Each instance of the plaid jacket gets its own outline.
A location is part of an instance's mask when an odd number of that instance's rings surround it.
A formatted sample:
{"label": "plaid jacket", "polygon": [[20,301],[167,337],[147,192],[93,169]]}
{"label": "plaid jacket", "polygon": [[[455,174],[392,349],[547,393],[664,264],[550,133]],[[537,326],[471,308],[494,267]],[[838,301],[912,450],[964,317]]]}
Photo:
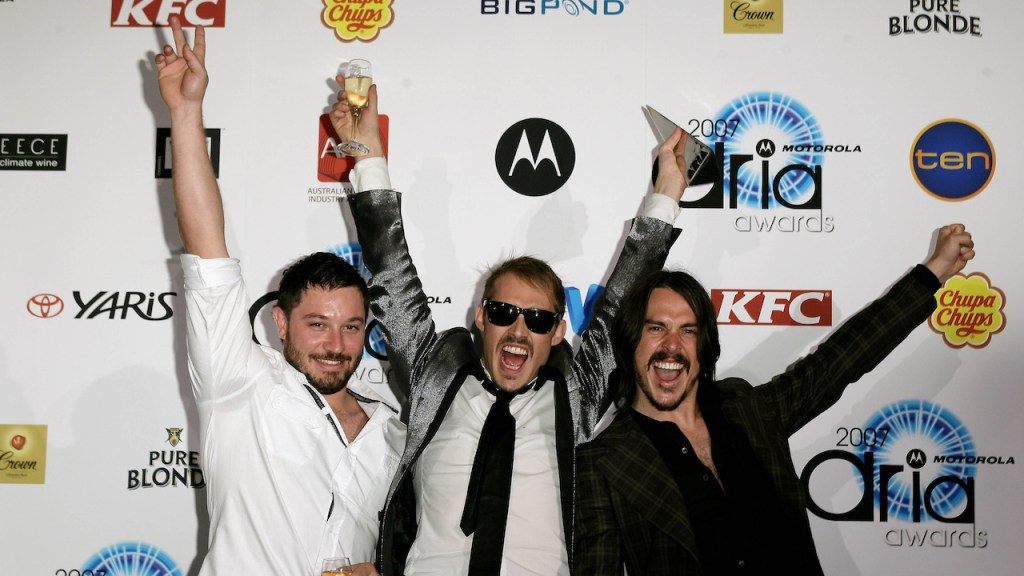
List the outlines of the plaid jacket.
{"label": "plaid jacket", "polygon": [[[764,385],[755,386],[735,377],[716,382],[725,418],[744,433],[784,507],[799,517],[800,533],[790,536],[798,541],[809,574],[821,574],[806,513],[807,497],[793,464],[788,437],[836,402],[847,385],[871,370],[931,314],[936,305],[934,295],[940,284],[926,268],[918,266],[894,285],[888,293],[851,318],[810,354]],[[625,409],[595,440],[577,449],[577,503],[574,572],[581,576],[621,575],[626,570],[630,576],[653,575],[703,575],[682,494],[654,446]]]}

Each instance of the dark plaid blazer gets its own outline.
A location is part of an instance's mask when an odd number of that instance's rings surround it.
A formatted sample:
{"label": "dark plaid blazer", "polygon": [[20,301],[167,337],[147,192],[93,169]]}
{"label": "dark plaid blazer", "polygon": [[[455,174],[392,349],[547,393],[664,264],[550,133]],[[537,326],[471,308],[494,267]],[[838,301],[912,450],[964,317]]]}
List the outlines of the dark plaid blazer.
{"label": "dark plaid blazer", "polygon": [[[782,506],[797,517],[801,532],[791,536],[796,540],[806,569],[789,574],[821,574],[806,512],[807,496],[797,474],[789,447],[789,437],[839,399],[845,387],[872,369],[930,315],[936,306],[934,292],[940,287],[936,277],[921,265],[899,280],[885,295],[849,319],[813,352],[764,385],[755,386],[735,377],[716,382],[724,417],[743,432],[769,478]],[[703,575],[682,494],[654,446],[625,409],[620,412],[610,426],[577,452],[577,504],[574,571],[579,576],[619,575],[626,569],[629,576],[656,575]]]}
{"label": "dark plaid blazer", "polygon": [[[408,383],[407,430],[406,447],[381,514],[382,523],[377,562],[382,576],[402,575],[407,554],[417,533],[416,506],[412,477],[417,459],[437,431],[468,373],[480,370],[480,360],[469,332],[461,327],[438,333],[407,245],[401,213],[401,194],[390,190],[372,190],[349,196],[366,266],[373,273],[369,283],[371,310],[380,322],[388,344],[388,359],[398,384]],[[556,456],[560,482],[563,527],[571,563],[575,446],[593,437],[595,426],[607,404],[608,377],[615,365],[609,335],[611,321],[624,294],[639,276],[662,267],[679,230],[653,217],[635,218],[599,303],[575,355],[564,342],[554,350],[539,377],[555,381]]]}

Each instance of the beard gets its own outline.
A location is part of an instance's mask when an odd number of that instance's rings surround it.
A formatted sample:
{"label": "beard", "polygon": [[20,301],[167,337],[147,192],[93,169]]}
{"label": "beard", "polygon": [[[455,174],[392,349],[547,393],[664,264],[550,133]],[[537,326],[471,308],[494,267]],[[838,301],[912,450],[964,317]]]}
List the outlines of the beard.
{"label": "beard", "polygon": [[691,384],[696,384],[696,379],[691,382],[683,381],[678,397],[671,398],[667,402],[658,400],[655,395],[653,389],[654,385],[648,379],[648,372],[653,364],[660,361],[672,361],[683,365],[688,379],[690,378],[691,363],[688,358],[680,354],[670,354],[666,352],[657,352],[650,357],[645,372],[637,371],[636,377],[639,388],[647,399],[651,406],[660,411],[672,411],[679,407],[689,393]]}
{"label": "beard", "polygon": [[[305,355],[294,347],[289,340],[285,340],[284,355],[286,360],[297,370],[305,376],[309,384],[321,394],[326,396],[339,392],[345,388],[349,379],[362,358],[354,359],[350,356],[339,353],[328,353],[317,355]],[[319,360],[338,361],[348,364],[350,368],[344,371],[328,373],[321,377],[313,374],[310,360],[315,358]]]}

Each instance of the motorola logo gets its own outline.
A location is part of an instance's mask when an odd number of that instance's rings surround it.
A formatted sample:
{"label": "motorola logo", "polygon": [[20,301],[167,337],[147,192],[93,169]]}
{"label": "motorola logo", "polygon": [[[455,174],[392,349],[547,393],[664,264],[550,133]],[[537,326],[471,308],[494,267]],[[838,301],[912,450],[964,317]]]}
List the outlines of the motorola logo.
{"label": "motorola logo", "polygon": [[495,165],[498,173],[507,186],[519,194],[535,197],[544,196],[556,191],[566,183],[573,172],[576,156],[574,144],[566,131],[559,125],[549,120],[540,118],[530,118],[515,123],[504,132],[497,144],[495,154]]}

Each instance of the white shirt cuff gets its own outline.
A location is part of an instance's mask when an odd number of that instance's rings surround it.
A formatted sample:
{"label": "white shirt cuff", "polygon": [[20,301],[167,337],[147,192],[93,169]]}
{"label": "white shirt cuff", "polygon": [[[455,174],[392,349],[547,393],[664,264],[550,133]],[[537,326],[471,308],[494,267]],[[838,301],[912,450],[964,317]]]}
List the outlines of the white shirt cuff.
{"label": "white shirt cuff", "polygon": [[668,196],[658,193],[652,193],[647,196],[644,203],[643,216],[655,218],[673,226],[680,212],[680,208],[677,202]]}
{"label": "white shirt cuff", "polygon": [[193,290],[200,290],[217,286],[228,285],[238,280],[241,276],[239,260],[234,258],[224,258],[204,259],[192,254],[183,253],[180,258],[184,276],[184,284],[186,289]]}
{"label": "white shirt cuff", "polygon": [[362,160],[356,163],[350,173],[350,180],[356,193],[362,192],[367,190],[392,189],[386,160],[382,157],[375,157]]}

